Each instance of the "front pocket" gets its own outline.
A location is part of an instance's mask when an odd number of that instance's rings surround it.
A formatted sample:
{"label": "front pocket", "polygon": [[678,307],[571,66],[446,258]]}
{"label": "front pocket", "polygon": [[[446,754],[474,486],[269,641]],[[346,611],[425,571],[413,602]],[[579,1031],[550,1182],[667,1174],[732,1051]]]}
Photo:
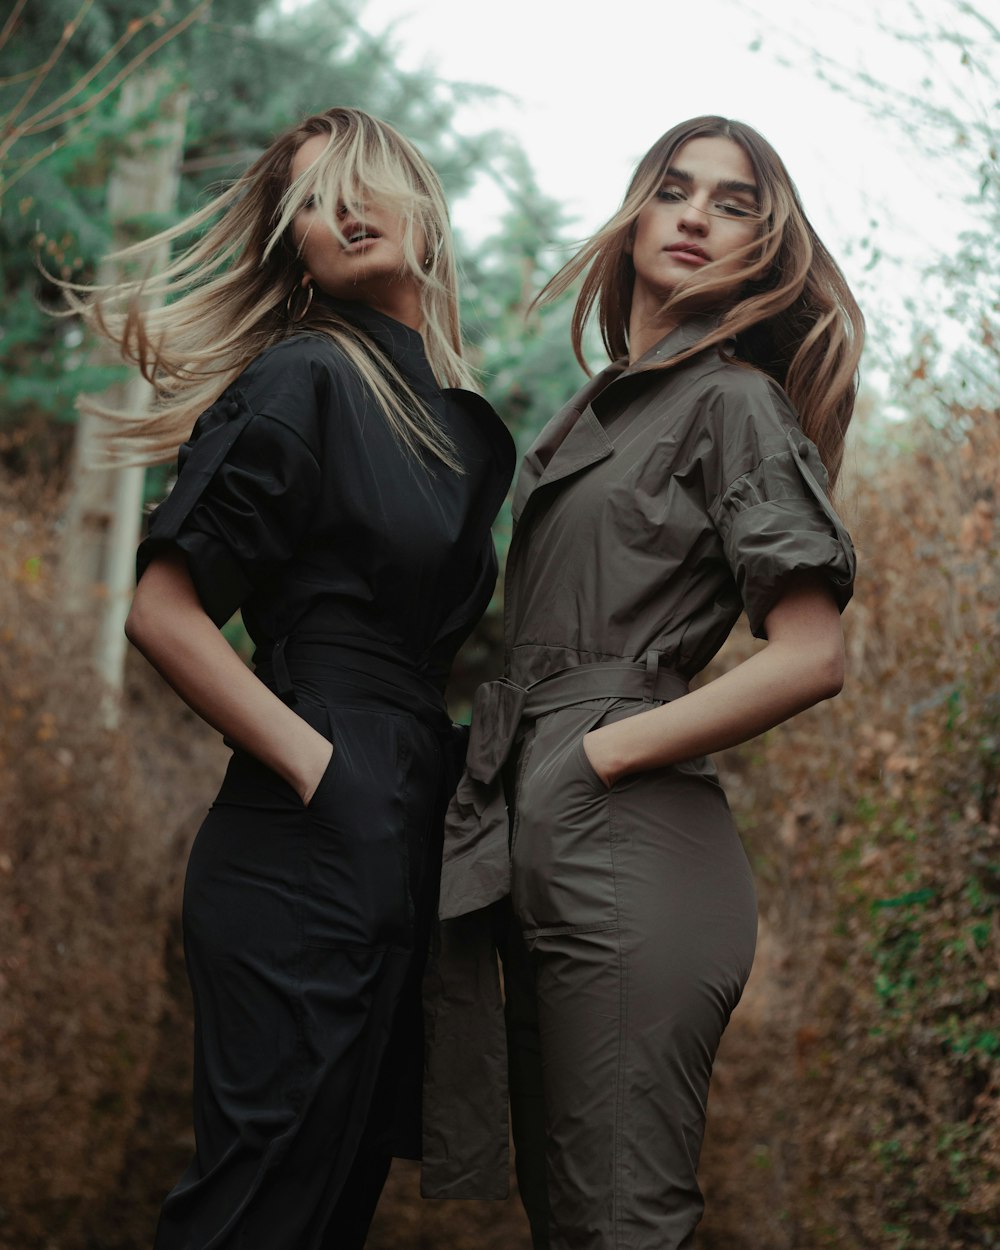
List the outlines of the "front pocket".
{"label": "front pocket", "polygon": [[311,810],[313,806],[318,800],[322,801],[320,797],[327,784],[332,778],[338,754],[337,743],[330,741],[333,749],[330,757],[308,803],[304,805],[307,811]]}
{"label": "front pocket", "polygon": [[[517,763],[514,784],[514,796],[520,795],[523,780],[529,766],[534,738],[530,736],[523,745]],[[520,816],[520,809],[515,800],[508,808],[512,814],[510,825],[510,853],[513,857],[519,834]]]}
{"label": "front pocket", "polygon": [[[297,790],[278,773],[246,750],[235,746],[222,785],[215,801],[215,805],[249,807],[265,811],[302,813],[309,810],[331,771],[336,754],[336,748],[321,777],[309,805],[304,804]],[[324,704],[300,698],[295,709],[298,716],[323,737],[332,742],[328,710]]]}
{"label": "front pocket", "polygon": [[581,736],[577,748],[577,765],[599,791],[606,793],[611,789],[597,773],[587,753],[584,741],[586,734],[592,731],[588,730]]}
{"label": "front pocket", "polygon": [[333,756],[306,811],[309,867],[305,905],[305,938],[308,945],[370,947],[407,947],[413,938],[407,840],[411,821],[409,787],[412,762],[405,738],[407,719],[394,714],[338,707],[329,710],[330,735],[335,744]]}
{"label": "front pocket", "polygon": [[247,751],[235,748],[214,805],[226,807],[245,807],[265,812],[301,814],[306,810],[297,791],[276,772]]}
{"label": "front pocket", "polygon": [[526,934],[545,929],[589,929],[613,926],[617,921],[617,901],[607,791],[583,753],[582,735],[600,722],[620,701],[607,700],[567,708],[537,720],[529,748],[530,754],[520,778],[515,796],[517,837],[512,847],[512,900],[516,916]]}

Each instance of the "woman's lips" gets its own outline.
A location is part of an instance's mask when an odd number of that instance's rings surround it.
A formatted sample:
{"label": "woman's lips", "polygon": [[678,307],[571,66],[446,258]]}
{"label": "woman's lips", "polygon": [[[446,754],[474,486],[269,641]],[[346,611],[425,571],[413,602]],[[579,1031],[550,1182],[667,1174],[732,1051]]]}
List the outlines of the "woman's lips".
{"label": "woman's lips", "polygon": [[354,224],[349,230],[342,230],[347,240],[344,250],[348,252],[365,251],[380,239],[380,235],[373,229]]}
{"label": "woman's lips", "polygon": [[665,249],[675,258],[685,263],[698,267],[708,263],[710,258],[706,252],[695,244],[674,244]]}

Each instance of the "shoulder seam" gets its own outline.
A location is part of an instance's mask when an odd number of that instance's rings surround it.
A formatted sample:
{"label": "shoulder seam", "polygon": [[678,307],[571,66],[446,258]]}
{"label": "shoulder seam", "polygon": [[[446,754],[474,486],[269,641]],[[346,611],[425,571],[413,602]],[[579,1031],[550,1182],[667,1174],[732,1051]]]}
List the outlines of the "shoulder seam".
{"label": "shoulder seam", "polygon": [[258,418],[274,423],[294,436],[297,441],[306,449],[312,459],[318,466],[320,462],[315,451],[296,428],[278,416],[267,412],[263,412],[253,407],[241,389],[234,387],[234,395],[240,404],[245,408],[252,418]]}

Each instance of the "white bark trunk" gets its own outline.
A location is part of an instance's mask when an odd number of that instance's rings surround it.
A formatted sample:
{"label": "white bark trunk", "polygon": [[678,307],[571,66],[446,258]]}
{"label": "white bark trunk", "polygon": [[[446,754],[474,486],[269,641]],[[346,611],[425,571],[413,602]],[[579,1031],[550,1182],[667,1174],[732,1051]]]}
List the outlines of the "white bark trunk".
{"label": "white bark trunk", "polygon": [[[68,611],[96,617],[94,662],[107,684],[106,719],[110,725],[117,722],[126,650],[123,628],[134,586],[134,554],[140,528],[144,470],[137,468],[111,469],[100,467],[101,425],[96,419],[82,415],[78,427],[62,557],[65,603]],[[137,116],[159,100],[157,120],[136,132],[129,147],[116,160],[108,186],[108,210],[114,229],[113,248],[129,243],[129,225],[139,216],[168,212],[176,202],[187,100],[185,91],[169,92],[170,76],[167,68],[157,68],[129,79],[123,86],[120,109],[122,116]],[[149,385],[137,377],[108,393],[108,404],[141,414],[152,398]],[[104,261],[97,283],[116,282],[121,276],[114,262]],[[152,261],[156,269],[168,259],[166,250]]]}

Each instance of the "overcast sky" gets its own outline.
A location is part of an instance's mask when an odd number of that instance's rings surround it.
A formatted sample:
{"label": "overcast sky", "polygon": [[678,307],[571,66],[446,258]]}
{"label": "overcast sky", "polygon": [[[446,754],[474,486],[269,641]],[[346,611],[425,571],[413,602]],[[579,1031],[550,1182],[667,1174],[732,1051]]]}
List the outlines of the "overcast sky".
{"label": "overcast sky", "polygon": [[[366,0],[358,14],[367,30],[392,29],[402,66],[434,68],[442,78],[495,85],[514,98],[462,114],[459,124],[472,128],[499,124],[517,135],[532,161],[541,187],[577,217],[573,232],[583,238],[617,208],[635,161],[674,122],[703,113],[720,113],[747,121],[765,134],[787,163],[817,230],[838,256],[861,293],[897,304],[918,286],[918,272],[948,248],[969,217],[955,202],[970,187],[958,185],[947,168],[922,156],[895,124],[881,121],[818,79],[809,57],[810,48],[899,87],[945,101],[970,81],[957,49],[947,49],[933,80],[922,81],[926,66],[905,44],[884,29],[908,32],[948,20],[955,7],[949,0],[920,0],[919,10],[907,0],[828,0],[821,5],[799,0],[685,0],[499,0],[491,5],[468,0]],[[494,227],[500,198],[485,188],[455,205],[455,225],[469,237],[482,237]],[[904,261],[903,266],[868,269],[863,239]]]}

